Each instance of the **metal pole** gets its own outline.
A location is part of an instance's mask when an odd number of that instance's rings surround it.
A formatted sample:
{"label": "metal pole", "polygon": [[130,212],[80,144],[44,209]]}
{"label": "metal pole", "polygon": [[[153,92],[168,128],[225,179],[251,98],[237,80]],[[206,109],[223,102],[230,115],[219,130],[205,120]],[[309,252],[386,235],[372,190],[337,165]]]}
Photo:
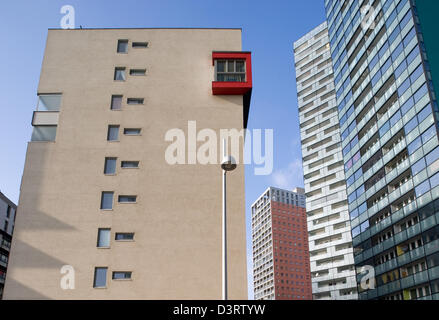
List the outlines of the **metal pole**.
{"label": "metal pole", "polygon": [[227,300],[227,244],[226,221],[226,172],[227,171],[223,170],[223,177],[222,181],[223,185],[223,199],[222,222],[222,300]]}

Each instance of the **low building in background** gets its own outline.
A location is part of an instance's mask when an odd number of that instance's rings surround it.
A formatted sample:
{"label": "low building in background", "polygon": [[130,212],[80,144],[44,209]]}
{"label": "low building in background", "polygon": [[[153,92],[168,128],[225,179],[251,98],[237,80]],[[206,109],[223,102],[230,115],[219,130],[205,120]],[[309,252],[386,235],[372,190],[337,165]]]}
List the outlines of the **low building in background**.
{"label": "low building in background", "polygon": [[12,238],[14,227],[16,212],[16,205],[10,200],[2,193],[0,191],[0,300],[3,295],[3,290],[6,277],[7,269],[8,264]]}
{"label": "low building in background", "polygon": [[298,188],[292,191],[269,187],[252,206],[252,231],[253,253],[254,295],[255,300],[311,300],[312,296],[308,244],[304,189]]}

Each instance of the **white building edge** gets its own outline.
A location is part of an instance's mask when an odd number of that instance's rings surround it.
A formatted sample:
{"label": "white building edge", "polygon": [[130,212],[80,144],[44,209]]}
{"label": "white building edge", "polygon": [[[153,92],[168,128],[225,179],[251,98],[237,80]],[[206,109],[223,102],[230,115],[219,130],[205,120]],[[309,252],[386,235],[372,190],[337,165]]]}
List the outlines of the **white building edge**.
{"label": "white building edge", "polygon": [[313,299],[358,299],[353,253],[350,221],[349,217],[339,123],[335,94],[332,64],[328,34],[327,24],[324,22],[294,43],[294,50],[301,139],[306,203]]}

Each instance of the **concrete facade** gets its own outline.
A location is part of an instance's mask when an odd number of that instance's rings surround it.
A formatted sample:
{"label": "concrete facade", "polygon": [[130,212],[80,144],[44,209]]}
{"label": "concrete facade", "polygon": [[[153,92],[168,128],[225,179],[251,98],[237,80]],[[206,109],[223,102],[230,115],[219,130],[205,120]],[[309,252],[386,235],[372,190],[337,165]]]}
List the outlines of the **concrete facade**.
{"label": "concrete facade", "polygon": [[[20,213],[16,222],[16,235],[12,244],[13,253],[5,291],[5,299],[221,299],[221,170],[219,165],[170,165],[165,160],[165,151],[172,142],[164,141],[168,129],[181,128],[187,134],[188,121],[197,120],[197,129],[212,128],[219,134],[219,128],[243,128],[243,96],[212,96],[213,67],[212,51],[241,51],[241,29],[78,29],[72,30],[49,30],[38,90],[38,94],[62,93],[55,141],[31,141],[28,147],[19,203]],[[237,169],[228,175],[228,223],[229,299],[247,299],[244,188],[244,167],[239,163]],[[60,284],[61,278],[60,269],[65,265],[71,265],[75,271],[75,290],[62,290]],[[108,267],[105,288],[93,288],[95,267]],[[111,228],[110,247],[97,248],[98,228]],[[105,191],[114,192],[112,210],[100,210],[101,194]],[[103,174],[105,157],[116,157],[116,172],[110,175]],[[108,125],[119,125],[119,139],[107,142]],[[121,110],[110,110],[112,95],[123,95]],[[111,280],[113,271],[132,272],[130,280]],[[115,233],[134,232],[134,241],[115,241]],[[113,80],[116,67],[126,67],[126,81]],[[118,203],[119,195],[137,195],[135,203]],[[120,39],[128,41],[128,53],[117,53],[117,46]],[[121,168],[121,161],[139,161],[139,168]],[[139,135],[124,135],[124,128],[142,128]],[[144,104],[127,105],[127,98],[144,98]],[[129,69],[147,69],[144,76],[130,75]],[[132,42],[148,42],[148,48],[132,48]]]}

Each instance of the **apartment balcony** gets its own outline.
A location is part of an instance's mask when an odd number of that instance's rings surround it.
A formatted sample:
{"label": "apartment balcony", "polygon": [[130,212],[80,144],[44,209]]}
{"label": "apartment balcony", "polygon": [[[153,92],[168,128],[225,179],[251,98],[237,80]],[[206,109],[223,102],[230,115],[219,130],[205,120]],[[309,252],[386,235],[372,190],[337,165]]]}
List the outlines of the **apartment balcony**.
{"label": "apartment balcony", "polygon": [[1,248],[6,249],[4,250],[10,251],[11,243],[8,241],[2,240],[1,243]]}
{"label": "apartment balcony", "polygon": [[59,113],[61,105],[61,99],[62,95],[57,93],[52,93],[50,94],[39,94],[38,99],[37,110],[33,112],[32,123],[33,129],[31,141],[54,141],[56,136],[56,132],[59,119]]}
{"label": "apartment balcony", "polygon": [[[304,111],[300,111],[299,115],[299,119],[300,123],[303,123],[310,119],[314,119],[316,120],[312,123],[314,124],[322,122],[327,116],[325,116],[325,112],[337,106],[336,105],[335,99],[328,100],[328,104],[325,108],[321,109],[315,109],[322,104],[318,103],[314,103],[314,108]],[[308,128],[313,126],[314,125],[310,125],[303,128],[309,129]]]}
{"label": "apartment balcony", "polygon": [[54,126],[58,125],[59,117],[59,111],[35,111],[33,112],[32,125],[35,126]]}
{"label": "apartment balcony", "polygon": [[[318,119],[318,118],[321,113],[321,112],[318,113],[320,114],[316,116],[317,120],[319,120],[316,125],[316,123],[314,123],[307,128],[301,128],[301,140],[303,141],[315,135],[316,135],[316,139],[322,139],[330,135],[330,133],[324,133],[327,129],[336,125],[339,123],[335,113],[330,117],[323,121],[321,120],[323,119]],[[302,141],[302,146],[306,147],[308,143],[303,143]],[[332,134],[335,132],[339,131],[339,129],[337,129],[331,132]],[[314,130],[310,130],[312,127],[313,129]]]}
{"label": "apartment balcony", "polygon": [[212,83],[212,91],[213,95],[244,95],[248,93],[251,94],[252,86],[251,52],[218,52],[216,51],[212,53],[212,63],[215,68],[215,79]]}
{"label": "apartment balcony", "polygon": [[[407,264],[439,251],[439,239],[434,241],[427,243],[422,246],[410,251],[382,264],[375,267],[376,274],[380,274],[393,269],[399,266]],[[356,263],[359,263],[386,250],[394,245],[420,234],[421,231],[419,222],[418,224],[411,227],[397,234],[393,237],[378,245],[377,245],[370,249],[366,250],[362,253],[355,256]],[[437,218],[439,218],[439,213],[436,213]]]}
{"label": "apartment balcony", "polygon": [[[311,233],[314,231],[325,228],[325,233],[317,233],[309,235],[309,241],[318,240],[319,238],[327,236],[330,231],[329,227],[336,224],[344,222],[349,222],[349,217],[345,217],[341,214],[340,217],[332,220],[330,220],[314,225],[313,224],[308,222],[309,227],[308,228],[308,232]],[[348,229],[345,229],[350,231],[349,227],[345,227]],[[337,230],[337,233],[341,231]]]}
{"label": "apartment balcony", "polygon": [[338,283],[334,285],[328,285],[320,286],[316,283],[314,284],[313,282],[313,292],[318,290],[321,291],[335,291],[347,289],[352,288],[356,288],[357,285],[356,282],[355,278],[346,279],[348,278],[346,278],[344,283]]}

